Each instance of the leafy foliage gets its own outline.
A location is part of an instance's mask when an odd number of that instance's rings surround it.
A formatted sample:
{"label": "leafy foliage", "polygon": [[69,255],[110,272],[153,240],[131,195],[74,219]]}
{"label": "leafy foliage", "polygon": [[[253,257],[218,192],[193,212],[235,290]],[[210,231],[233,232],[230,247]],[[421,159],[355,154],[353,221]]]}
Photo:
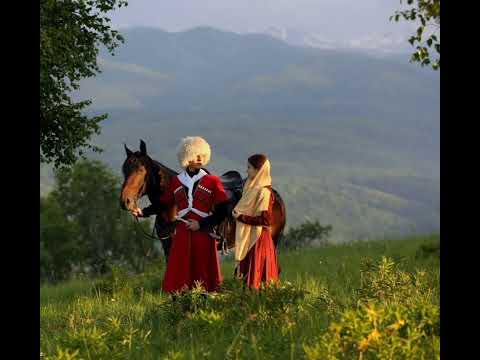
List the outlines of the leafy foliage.
{"label": "leafy foliage", "polygon": [[412,274],[398,269],[395,263],[391,258],[383,257],[377,264],[368,259],[363,263],[360,271],[361,275],[361,284],[358,290],[359,297],[361,301],[366,302],[374,300],[384,303],[399,303],[407,305],[413,303],[433,301],[432,298],[433,294],[429,290],[425,272],[419,270]]}
{"label": "leafy foliage", "polygon": [[[418,21],[419,25],[414,35],[409,38],[411,45],[416,47],[416,51],[412,55],[411,62],[418,62],[422,66],[431,65],[434,70],[438,70],[440,67],[440,0],[400,0],[400,4],[406,2],[409,7],[407,10],[396,11],[394,15],[390,17],[390,20],[394,19],[396,21],[403,19],[407,21]],[[433,49],[433,54],[429,51]]]}
{"label": "leafy foliage", "polygon": [[71,269],[72,260],[76,259],[83,258],[85,253],[85,248],[81,241],[79,234],[78,224],[67,219],[63,210],[58,202],[52,197],[40,198],[40,279],[46,279],[59,280],[64,279],[64,274],[68,274]]}
{"label": "leafy foliage", "polygon": [[54,190],[46,197],[40,199],[41,205],[40,219],[41,223],[40,255],[41,259],[42,278],[53,280],[60,280],[70,275],[72,271],[103,273],[116,264],[128,265],[135,271],[143,271],[146,260],[155,256],[153,239],[145,237],[144,233],[150,233],[149,221],[145,221],[135,226],[132,219],[127,212],[120,209],[118,197],[120,192],[120,180],[100,161],[80,161],[70,168],[59,168],[55,175],[56,182]]}
{"label": "leafy foliage", "polygon": [[304,345],[306,356],[308,360],[325,359],[432,359],[440,359],[440,314],[438,305],[420,303],[409,306],[401,304],[388,305],[384,303],[372,305],[363,305],[356,309],[349,309],[341,313],[340,319],[329,326],[328,331],[319,338],[318,342],[313,345]]}
{"label": "leafy foliage", "polygon": [[280,245],[286,248],[296,248],[303,247],[311,245],[314,240],[321,246],[325,246],[327,244],[327,240],[332,230],[332,226],[330,225],[324,226],[320,225],[318,221],[307,221],[297,227],[291,227],[281,240]]}
{"label": "leafy foliage", "polygon": [[109,20],[104,14],[117,8],[127,5],[127,0],[87,0],[83,1],[67,0],[63,1],[51,0],[40,0],[40,162],[54,162],[55,166],[72,164],[77,159],[77,149],[84,147],[99,151],[98,147],[90,145],[88,141],[91,135],[99,133],[100,129],[98,123],[107,117],[104,115],[89,117],[81,113],[90,104],[90,100],[75,102],[71,99],[70,91],[79,89],[79,81],[83,78],[93,76],[100,71],[97,64],[98,46],[103,44],[111,54],[123,39],[118,32],[110,28]]}
{"label": "leafy foliage", "polygon": [[426,258],[434,256],[439,257],[440,255],[440,244],[437,242],[429,242],[431,243],[422,244],[418,250],[416,256],[422,258]]}
{"label": "leafy foliage", "polygon": [[319,337],[317,342],[312,345],[304,344],[307,359],[406,359],[439,359],[440,316],[439,307],[434,296],[425,272],[417,270],[415,274],[402,271],[390,258],[382,257],[381,261],[375,262],[369,259],[363,263],[361,271],[361,286],[358,292],[357,306],[339,312],[339,318],[331,323],[328,329]]}

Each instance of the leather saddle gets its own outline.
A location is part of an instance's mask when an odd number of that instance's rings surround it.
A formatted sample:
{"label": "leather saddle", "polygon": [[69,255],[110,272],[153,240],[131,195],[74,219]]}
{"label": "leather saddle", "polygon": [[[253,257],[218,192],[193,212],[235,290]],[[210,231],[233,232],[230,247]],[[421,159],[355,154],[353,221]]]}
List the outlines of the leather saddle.
{"label": "leather saddle", "polygon": [[228,213],[231,214],[231,212],[241,197],[244,183],[244,180],[238,171],[232,170],[227,172],[220,176],[220,179],[229,199]]}
{"label": "leather saddle", "polygon": [[220,179],[225,189],[231,190],[234,189],[242,188],[243,186],[244,181],[241,176],[239,172],[234,170],[232,170],[227,172],[220,176]]}

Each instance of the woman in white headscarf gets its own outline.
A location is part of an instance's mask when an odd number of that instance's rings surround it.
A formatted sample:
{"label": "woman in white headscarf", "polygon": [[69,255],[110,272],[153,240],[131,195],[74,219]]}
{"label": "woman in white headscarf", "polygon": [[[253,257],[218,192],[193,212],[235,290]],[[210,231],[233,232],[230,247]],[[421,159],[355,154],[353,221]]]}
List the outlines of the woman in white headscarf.
{"label": "woman in white headscarf", "polygon": [[279,270],[275,248],[272,238],[270,225],[272,220],[272,211],[274,200],[274,194],[271,187],[270,162],[264,154],[255,154],[248,158],[247,170],[248,178],[244,186],[242,197],[234,209],[233,214],[236,220],[235,257],[237,264],[236,271],[237,275],[244,278],[248,287],[258,289],[262,282],[268,283],[277,281],[279,277]]}

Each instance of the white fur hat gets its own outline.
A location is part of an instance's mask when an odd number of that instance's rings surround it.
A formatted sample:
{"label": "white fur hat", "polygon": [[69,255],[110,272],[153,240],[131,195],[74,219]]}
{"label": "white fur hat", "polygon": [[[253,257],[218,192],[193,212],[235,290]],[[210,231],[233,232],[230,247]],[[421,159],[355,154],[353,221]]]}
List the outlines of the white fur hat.
{"label": "white fur hat", "polygon": [[206,140],[201,137],[197,136],[189,136],[182,139],[181,140],[177,148],[177,157],[180,164],[182,168],[186,168],[191,160],[196,160],[197,155],[201,155],[204,156],[204,166],[210,161],[211,153],[210,145],[208,144]]}

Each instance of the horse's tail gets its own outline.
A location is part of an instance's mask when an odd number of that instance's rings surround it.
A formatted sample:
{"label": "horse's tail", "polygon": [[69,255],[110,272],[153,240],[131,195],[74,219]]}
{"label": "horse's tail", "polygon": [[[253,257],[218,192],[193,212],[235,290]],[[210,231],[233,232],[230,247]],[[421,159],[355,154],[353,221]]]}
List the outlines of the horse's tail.
{"label": "horse's tail", "polygon": [[280,209],[281,216],[282,216],[284,220],[282,224],[281,225],[280,230],[277,236],[277,240],[275,243],[275,247],[278,247],[278,245],[282,239],[284,235],[284,231],[286,224],[286,209],[285,204],[282,198],[278,192],[278,191],[272,188],[272,190],[274,193],[275,198],[279,205]]}
{"label": "horse's tail", "polygon": [[[282,216],[286,219],[286,211],[285,204],[282,198],[276,189],[271,189],[274,191],[276,198],[277,198],[280,205],[281,211]],[[284,224],[285,225],[286,221]]]}

